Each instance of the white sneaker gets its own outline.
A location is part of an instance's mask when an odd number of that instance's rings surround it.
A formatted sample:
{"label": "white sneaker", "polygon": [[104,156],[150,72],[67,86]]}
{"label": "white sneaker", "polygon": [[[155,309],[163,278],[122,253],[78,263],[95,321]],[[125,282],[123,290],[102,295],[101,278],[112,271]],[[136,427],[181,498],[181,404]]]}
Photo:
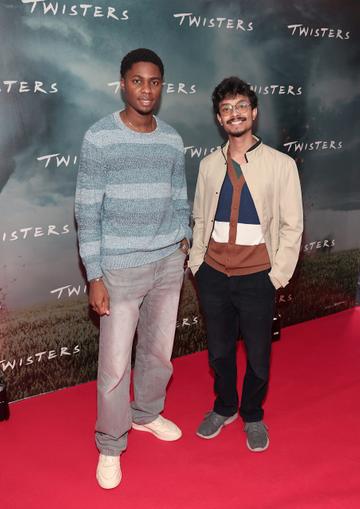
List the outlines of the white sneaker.
{"label": "white sneaker", "polygon": [[112,489],[116,487],[120,484],[122,476],[120,465],[120,456],[109,456],[100,454],[96,472],[96,476],[98,483],[102,488],[107,489]]}
{"label": "white sneaker", "polygon": [[132,423],[132,428],[136,430],[142,431],[149,432],[156,436],[159,439],[165,441],[174,441],[179,439],[182,435],[182,433],[178,426],[171,421],[159,415],[155,420],[149,423],[145,424],[140,424]]}

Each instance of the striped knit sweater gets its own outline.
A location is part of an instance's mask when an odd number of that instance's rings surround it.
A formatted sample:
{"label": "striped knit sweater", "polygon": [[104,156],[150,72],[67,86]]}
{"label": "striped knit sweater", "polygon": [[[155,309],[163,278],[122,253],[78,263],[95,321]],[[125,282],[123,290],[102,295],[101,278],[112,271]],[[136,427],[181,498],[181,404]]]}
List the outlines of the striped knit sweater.
{"label": "striped knit sweater", "polygon": [[169,255],[176,250],[183,237],[190,237],[189,220],[189,210],[184,165],[184,149],[181,136],[170,126],[156,117],[157,127],[152,133],[142,133],[131,130],[120,120],[119,111],[105,117],[96,123],[86,132],[81,151],[75,201],[75,214],[77,219],[80,254],[86,269],[88,280],[102,276],[102,269],[114,269],[140,266],[160,259]]}

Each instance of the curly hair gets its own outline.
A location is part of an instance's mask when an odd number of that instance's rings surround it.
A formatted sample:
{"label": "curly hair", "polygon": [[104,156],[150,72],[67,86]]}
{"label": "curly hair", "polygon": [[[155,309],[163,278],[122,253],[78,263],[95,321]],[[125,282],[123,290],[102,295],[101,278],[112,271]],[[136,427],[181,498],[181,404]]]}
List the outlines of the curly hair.
{"label": "curly hair", "polygon": [[249,99],[252,109],[256,108],[258,103],[258,99],[256,94],[250,87],[250,85],[245,82],[237,77],[233,76],[224,79],[215,88],[212,95],[213,108],[215,113],[218,114],[219,112],[219,103],[226,98],[233,97],[237,95],[241,95],[245,96]]}

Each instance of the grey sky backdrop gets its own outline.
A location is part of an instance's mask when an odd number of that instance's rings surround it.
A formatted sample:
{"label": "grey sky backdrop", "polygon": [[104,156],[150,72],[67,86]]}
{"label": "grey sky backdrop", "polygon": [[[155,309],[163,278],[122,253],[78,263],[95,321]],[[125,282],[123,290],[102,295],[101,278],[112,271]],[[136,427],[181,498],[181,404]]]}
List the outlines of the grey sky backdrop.
{"label": "grey sky backdrop", "polygon": [[[130,50],[142,46],[155,50],[164,59],[166,83],[159,115],[179,130],[185,145],[208,150],[223,141],[213,120],[210,97],[214,86],[226,76],[237,75],[256,86],[280,85],[301,90],[301,94],[259,94],[259,114],[258,133],[265,142],[286,152],[297,159],[303,188],[306,223],[305,243],[326,238],[335,239],[335,250],[360,247],[360,180],[359,176],[360,88],[360,49],[359,38],[360,4],[357,0],[336,1],[288,0],[188,1],[108,0],[91,4],[115,8],[117,16],[129,18],[124,20],[93,16],[93,8],[85,15],[43,14],[43,3],[25,3],[21,0],[2,0],[0,7],[0,248],[1,298],[9,308],[25,307],[37,302],[53,301],[57,296],[50,291],[65,285],[79,285],[83,282],[79,266],[73,218],[73,202],[77,164],[56,166],[53,161],[47,167],[36,158],[49,154],[77,156],[84,131],[99,118],[121,107],[121,99],[108,84],[118,80],[120,59]],[[341,30],[342,36],[349,32],[349,39],[292,35],[292,24]],[[334,140],[342,148],[295,152],[288,152],[284,144],[297,140],[307,142]],[[192,200],[200,160],[188,150],[186,159],[189,195]],[[19,92],[20,81],[28,83],[22,87],[33,89],[35,81],[43,82],[42,88],[49,92],[53,83],[57,84],[58,93]],[[200,26],[189,26],[189,18],[173,17],[181,12],[200,16]],[[227,19],[242,20],[246,30],[226,28]],[[25,238],[10,241],[11,232],[32,227]],[[67,230],[61,235],[42,235],[49,225],[56,225],[56,231]],[[221,27],[208,27],[211,18],[226,18]],[[72,0],[58,2],[58,9],[80,3]],[[176,92],[182,82],[188,94]],[[10,90],[6,80],[17,80]]]}

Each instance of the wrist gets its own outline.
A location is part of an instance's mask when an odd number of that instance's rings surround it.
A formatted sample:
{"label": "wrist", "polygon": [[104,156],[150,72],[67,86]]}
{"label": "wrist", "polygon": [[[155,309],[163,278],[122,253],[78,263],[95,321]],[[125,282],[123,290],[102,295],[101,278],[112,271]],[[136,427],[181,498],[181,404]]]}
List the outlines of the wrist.
{"label": "wrist", "polygon": [[94,278],[89,281],[89,283],[94,283],[101,282],[103,281],[103,277],[101,275],[100,277]]}

